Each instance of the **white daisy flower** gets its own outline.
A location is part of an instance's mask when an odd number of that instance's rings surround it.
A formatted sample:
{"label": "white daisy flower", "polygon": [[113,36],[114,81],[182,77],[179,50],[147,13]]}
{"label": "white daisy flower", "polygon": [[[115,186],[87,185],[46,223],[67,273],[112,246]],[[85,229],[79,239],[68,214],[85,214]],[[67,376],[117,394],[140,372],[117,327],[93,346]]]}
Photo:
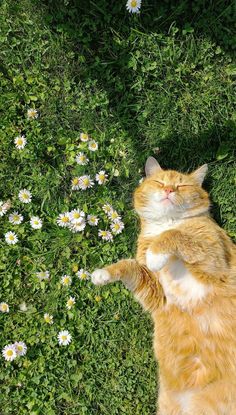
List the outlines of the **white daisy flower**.
{"label": "white daisy flower", "polygon": [[86,280],[88,279],[90,275],[89,272],[83,269],[80,269],[77,273],[78,278],[82,280]]}
{"label": "white daisy flower", "polygon": [[21,189],[18,195],[19,199],[21,202],[26,204],[31,202],[32,196],[31,192],[26,189],[22,189],[22,191]]}
{"label": "white daisy flower", "polygon": [[79,177],[75,177],[71,180],[71,184],[72,190],[79,190],[80,186],[79,187],[80,182],[80,178]]}
{"label": "white daisy flower", "polygon": [[113,210],[112,212],[108,212],[108,216],[112,221],[117,220],[121,220],[121,218],[118,213],[117,211]]}
{"label": "white daisy flower", "polygon": [[78,164],[81,165],[87,165],[89,161],[89,160],[84,153],[80,152],[76,157],[76,159],[75,159]]}
{"label": "white daisy flower", "polygon": [[72,224],[80,222],[78,223],[80,223],[85,220],[85,214],[82,210],[78,209],[75,209],[70,212],[69,213],[70,220]]}
{"label": "white daisy flower", "polygon": [[8,344],[10,345],[6,345],[2,350],[2,354],[5,359],[5,360],[9,361],[13,361],[17,356],[17,355],[14,344]]}
{"label": "white daisy flower", "polygon": [[50,272],[46,270],[47,271],[44,271],[36,272],[36,276],[40,281],[47,280],[48,280],[50,276]]}
{"label": "white daisy flower", "polygon": [[6,213],[8,209],[6,201],[5,203],[2,201],[0,201],[0,217],[4,216]]}
{"label": "white daisy flower", "polygon": [[86,222],[85,220],[81,218],[81,220],[73,223],[70,223],[69,227],[72,232],[75,233],[80,232],[84,230],[86,226]]}
{"label": "white daisy flower", "polygon": [[104,172],[106,171],[101,170],[103,171],[100,171],[97,175],[96,173],[96,178],[95,178],[99,185],[101,185],[107,182],[107,179],[108,175]]}
{"label": "white daisy flower", "polygon": [[71,297],[67,300],[66,304],[66,308],[69,310],[73,307],[76,302],[74,297]]}
{"label": "white daisy flower", "polygon": [[70,213],[68,212],[63,213],[59,214],[59,215],[56,221],[57,221],[57,224],[61,227],[68,227],[70,223]]}
{"label": "white daisy flower", "polygon": [[94,183],[93,181],[90,177],[89,175],[83,175],[85,176],[80,176],[79,179],[79,187],[81,190],[85,190],[92,187],[93,185],[94,187]]}
{"label": "white daisy flower", "polygon": [[19,306],[20,311],[25,312],[26,312],[28,308],[27,307],[26,303],[24,302],[22,302]]}
{"label": "white daisy flower", "polygon": [[5,239],[7,243],[8,244],[13,245],[17,243],[18,242],[18,238],[15,232],[10,231],[5,234]]}
{"label": "white daisy flower", "polygon": [[124,223],[122,221],[118,220],[117,220],[113,222],[110,226],[111,229],[113,234],[116,235],[121,233],[124,228]]}
{"label": "white daisy flower", "polygon": [[9,222],[13,224],[13,225],[17,225],[21,223],[22,223],[23,219],[23,216],[16,211],[13,212],[13,213],[9,215]]}
{"label": "white daisy flower", "polygon": [[113,236],[111,232],[109,231],[99,229],[98,234],[98,236],[102,238],[102,239],[107,241],[111,241],[113,240]]}
{"label": "white daisy flower", "polygon": [[88,224],[92,226],[97,226],[98,222],[99,222],[99,218],[95,215],[89,215],[87,216]]}
{"label": "white daisy flower", "polygon": [[23,342],[15,342],[14,345],[17,356],[23,356],[25,355],[27,351],[27,347],[25,343]]}
{"label": "white daisy flower", "polygon": [[51,324],[49,325],[53,324],[53,316],[48,313],[45,313],[44,315],[44,319],[46,323]]}
{"label": "white daisy flower", "polygon": [[88,142],[89,138],[88,134],[84,133],[81,133],[80,136],[80,140],[83,142]]}
{"label": "white daisy flower", "polygon": [[61,278],[61,284],[64,286],[70,286],[72,282],[72,278],[71,277],[67,275],[63,275]]}
{"label": "white daisy flower", "polygon": [[128,0],[126,4],[126,7],[129,12],[134,13],[139,13],[141,5],[141,0]]}
{"label": "white daisy flower", "polygon": [[38,111],[35,109],[31,108],[27,110],[27,118],[30,119],[34,119],[38,118]]}
{"label": "white daisy flower", "polygon": [[33,216],[32,218],[31,216],[30,223],[30,224],[33,229],[41,229],[42,227],[42,220],[37,216]]}
{"label": "white daisy flower", "polygon": [[17,149],[22,150],[25,146],[27,142],[27,141],[24,135],[20,135],[22,136],[17,136],[14,141],[14,143]]}
{"label": "white daisy flower", "polygon": [[96,141],[92,140],[90,141],[89,142],[88,147],[90,151],[97,151],[98,149],[98,143]]}
{"label": "white daisy flower", "polygon": [[72,338],[72,337],[67,330],[64,330],[59,332],[58,337],[59,345],[67,345],[71,342]]}
{"label": "white daisy flower", "polygon": [[4,313],[9,313],[9,305],[7,303],[3,302],[1,302],[0,305],[0,311]]}
{"label": "white daisy flower", "polygon": [[104,204],[102,207],[103,211],[107,214],[111,213],[111,211],[112,213],[114,209],[113,208],[110,204]]}

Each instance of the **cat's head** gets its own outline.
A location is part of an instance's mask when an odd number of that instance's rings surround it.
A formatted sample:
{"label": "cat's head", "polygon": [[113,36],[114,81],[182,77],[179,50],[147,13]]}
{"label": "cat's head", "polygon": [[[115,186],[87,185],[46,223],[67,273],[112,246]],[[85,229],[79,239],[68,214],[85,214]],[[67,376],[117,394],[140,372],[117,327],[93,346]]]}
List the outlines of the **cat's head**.
{"label": "cat's head", "polygon": [[163,170],[158,163],[153,157],[149,157],[145,167],[146,177],[139,185],[134,194],[134,205],[135,209],[141,218],[150,221],[156,221],[168,219],[180,219],[206,213],[209,209],[210,203],[208,193],[202,187],[202,183],[207,172],[207,165],[205,164],[190,174],[186,174],[171,170]]}

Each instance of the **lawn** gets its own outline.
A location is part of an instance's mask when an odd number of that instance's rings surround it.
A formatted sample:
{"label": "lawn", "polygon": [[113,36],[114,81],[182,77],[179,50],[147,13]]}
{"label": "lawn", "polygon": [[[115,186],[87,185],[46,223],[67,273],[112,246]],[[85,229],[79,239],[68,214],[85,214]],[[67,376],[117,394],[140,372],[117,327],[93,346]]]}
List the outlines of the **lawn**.
{"label": "lawn", "polygon": [[[234,1],[169,1],[143,0],[139,15],[126,11],[126,1],[26,0],[3,0],[1,4],[0,25],[0,107],[1,115],[0,138],[1,165],[0,176],[1,202],[11,201],[11,207],[0,218],[1,279],[0,302],[9,304],[9,312],[0,312],[1,350],[8,344],[23,341],[27,346],[27,353],[9,362],[0,357],[1,415],[154,415],[158,380],[156,374],[157,368],[152,351],[152,321],[120,283],[99,288],[92,285],[89,279],[79,278],[81,269],[91,272],[96,268],[134,255],[138,229],[138,221],[132,206],[132,193],[142,176],[145,161],[148,156],[155,156],[163,167],[188,171],[204,163],[209,163],[209,172],[205,185],[211,196],[213,217],[236,240],[235,198],[236,194],[235,156],[236,142],[236,95],[235,24],[236,10]],[[100,219],[97,226],[88,225],[76,233],[58,224],[59,215],[80,208],[86,215],[95,215]],[[125,226],[123,232],[106,241],[99,236],[98,229],[110,231],[111,221],[102,207],[109,203],[120,215]],[[89,174],[95,185],[87,189],[73,189],[72,180]],[[73,338],[68,345],[59,345],[58,333],[66,329]],[[95,152],[90,149],[88,143],[81,141],[81,133],[86,134],[99,145]],[[18,196],[22,189],[30,190],[32,197],[30,203],[23,203]],[[16,244],[8,244],[4,235],[12,230],[19,238]],[[8,220],[15,210],[24,218],[18,226]],[[105,170],[108,181],[100,185],[96,180],[96,173]],[[15,138],[24,135],[27,142],[23,149],[16,148]],[[90,160],[85,166],[76,162],[76,156],[82,152]],[[35,215],[43,221],[40,229],[32,228],[30,221]],[[62,278],[65,274],[71,277],[71,285],[63,285]],[[54,317],[52,325],[44,319],[45,312]],[[69,297],[76,299],[70,310],[66,306]],[[29,117],[28,109],[37,109],[36,117]]]}

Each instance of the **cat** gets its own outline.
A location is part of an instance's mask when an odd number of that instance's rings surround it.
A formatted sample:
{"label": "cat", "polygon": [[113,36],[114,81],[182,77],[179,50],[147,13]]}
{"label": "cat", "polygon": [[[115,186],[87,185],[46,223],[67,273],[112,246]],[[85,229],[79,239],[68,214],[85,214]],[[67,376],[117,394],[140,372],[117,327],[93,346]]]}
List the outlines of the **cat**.
{"label": "cat", "polygon": [[207,165],[202,166],[190,174],[185,174],[171,170],[163,170],[154,157],[149,157],[145,165],[146,177],[139,185],[134,194],[134,207],[140,218],[141,229],[138,239],[136,259],[124,259],[116,263],[94,271],[91,278],[94,284],[99,285],[121,280],[145,309],[150,312],[154,323],[154,351],[159,367],[159,390],[157,406],[157,415],[236,415],[236,247],[226,233],[211,218],[209,212],[210,203],[208,193],[201,187],[207,171]]}

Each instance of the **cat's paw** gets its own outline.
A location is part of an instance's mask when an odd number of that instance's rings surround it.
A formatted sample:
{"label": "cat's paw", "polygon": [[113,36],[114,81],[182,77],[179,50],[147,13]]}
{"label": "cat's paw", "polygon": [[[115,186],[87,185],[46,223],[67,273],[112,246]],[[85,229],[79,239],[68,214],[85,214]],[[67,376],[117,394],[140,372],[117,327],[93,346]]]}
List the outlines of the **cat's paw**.
{"label": "cat's paw", "polygon": [[157,253],[158,254],[154,253],[151,249],[148,249],[146,253],[146,264],[149,269],[154,272],[159,271],[166,265],[170,257],[170,255],[169,254]]}
{"label": "cat's paw", "polygon": [[107,270],[103,269],[98,269],[94,271],[91,276],[91,281],[96,285],[104,285],[111,281],[111,276],[109,272]]}

